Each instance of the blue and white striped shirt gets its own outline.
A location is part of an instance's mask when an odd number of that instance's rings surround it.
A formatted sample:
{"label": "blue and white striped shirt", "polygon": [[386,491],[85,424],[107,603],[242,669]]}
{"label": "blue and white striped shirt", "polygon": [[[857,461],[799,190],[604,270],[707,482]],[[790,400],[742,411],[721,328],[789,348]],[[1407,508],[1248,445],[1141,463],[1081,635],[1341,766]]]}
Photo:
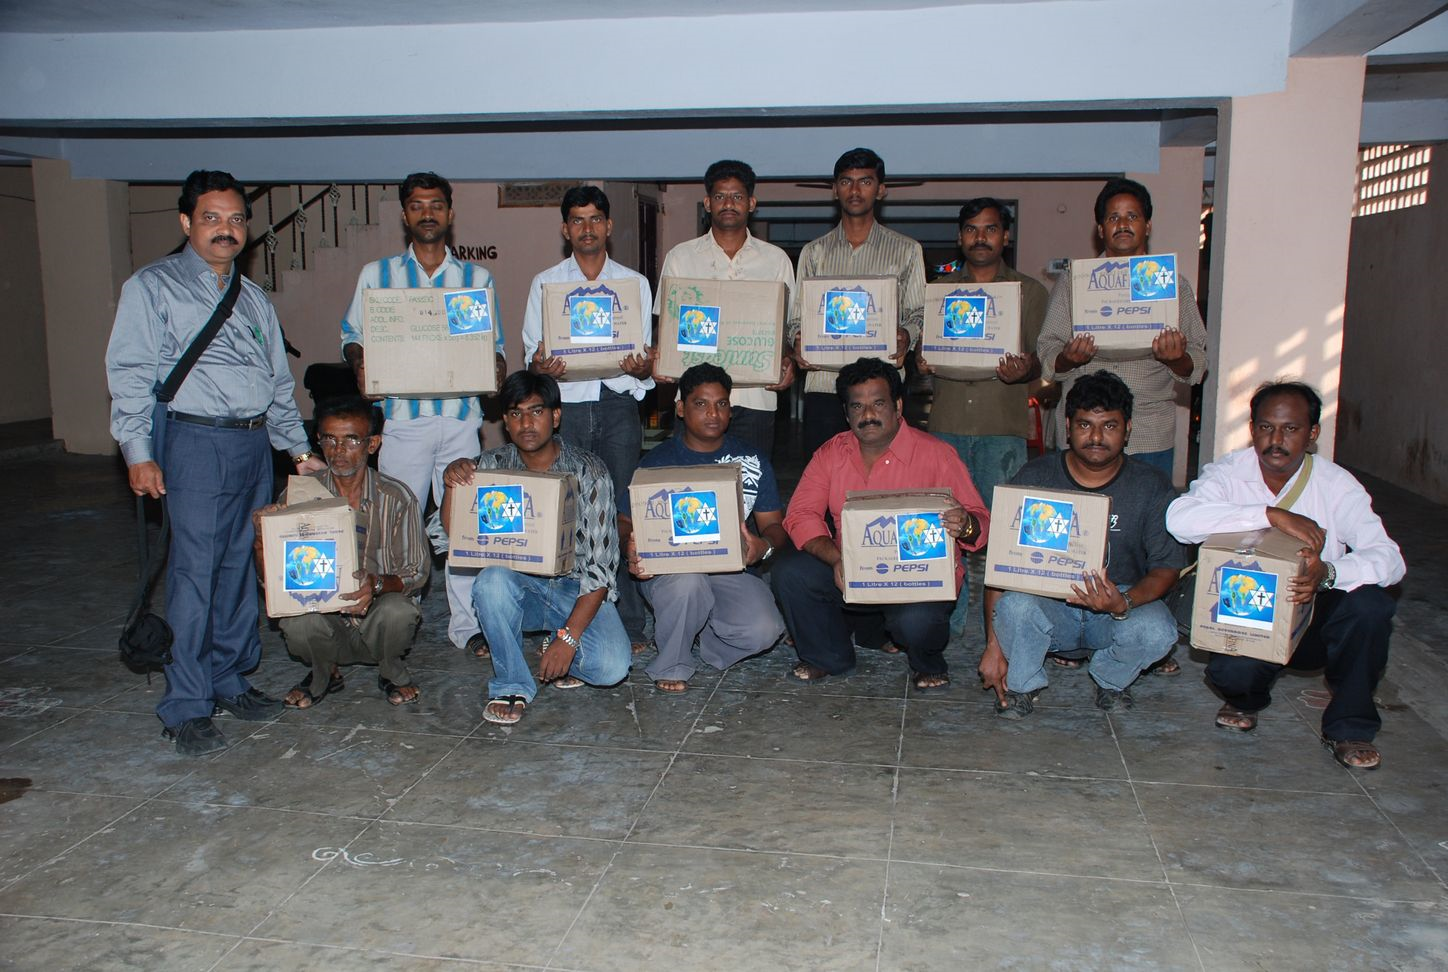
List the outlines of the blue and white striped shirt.
{"label": "blue and white striped shirt", "polygon": [[[341,345],[355,344],[365,347],[362,332],[364,290],[438,287],[453,288],[493,287],[493,275],[484,266],[460,261],[450,252],[436,272],[429,277],[416,258],[410,245],[404,253],[366,264],[360,273],[353,299],[341,323]],[[430,399],[387,398],[383,403],[384,415],[390,420],[404,420],[437,415],[465,419],[481,413],[481,406],[476,396]],[[504,353],[504,335],[500,322],[494,327],[496,353]]]}

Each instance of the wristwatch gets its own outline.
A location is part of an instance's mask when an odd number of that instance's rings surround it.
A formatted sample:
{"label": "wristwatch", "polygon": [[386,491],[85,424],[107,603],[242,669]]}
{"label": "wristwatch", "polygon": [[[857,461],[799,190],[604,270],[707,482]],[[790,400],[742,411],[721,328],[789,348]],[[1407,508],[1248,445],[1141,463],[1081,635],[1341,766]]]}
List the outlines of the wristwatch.
{"label": "wristwatch", "polygon": [[1328,561],[1325,565],[1327,571],[1323,580],[1317,588],[1319,592],[1325,592],[1334,588],[1337,576],[1335,565]]}
{"label": "wristwatch", "polygon": [[377,598],[383,593],[384,579],[384,575],[374,575],[374,582],[372,588],[372,594],[373,598]]}
{"label": "wristwatch", "polygon": [[758,563],[762,563],[770,559],[775,550],[773,543],[768,543],[767,549],[765,551],[761,556]]}
{"label": "wristwatch", "polygon": [[292,457],[292,463],[299,465],[314,457],[314,453],[309,450]]}
{"label": "wristwatch", "polygon": [[1113,613],[1109,616],[1114,620],[1119,621],[1125,621],[1134,606],[1134,602],[1128,592],[1123,591],[1122,595],[1126,605],[1126,609],[1120,613]]}

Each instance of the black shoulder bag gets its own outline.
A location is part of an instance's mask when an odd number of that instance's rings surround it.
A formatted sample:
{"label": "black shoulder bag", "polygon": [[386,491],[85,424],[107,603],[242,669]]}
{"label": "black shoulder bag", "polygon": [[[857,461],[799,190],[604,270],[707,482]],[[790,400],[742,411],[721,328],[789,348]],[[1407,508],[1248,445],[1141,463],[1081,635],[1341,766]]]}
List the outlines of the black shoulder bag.
{"label": "black shoulder bag", "polygon": [[[146,609],[167,557],[170,525],[165,496],[161,497],[161,527],[155,550],[148,555],[145,495],[136,498],[140,585],[137,598],[119,638],[119,651],[122,664],[139,675],[162,671],[172,660],[171,649],[175,636],[164,618]],[[202,353],[215,337],[231,314],[240,291],[241,271],[234,263],[231,281],[204,327],[193,340],[165,380],[156,384],[152,424],[153,457],[158,464],[162,461],[167,418],[167,407]]]}

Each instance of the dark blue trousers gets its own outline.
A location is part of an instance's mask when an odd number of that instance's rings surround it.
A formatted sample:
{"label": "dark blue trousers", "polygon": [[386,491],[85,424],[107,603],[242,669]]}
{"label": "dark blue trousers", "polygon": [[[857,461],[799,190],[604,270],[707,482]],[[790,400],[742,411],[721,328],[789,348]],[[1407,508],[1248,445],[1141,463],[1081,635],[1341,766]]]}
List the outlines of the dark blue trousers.
{"label": "dark blue trousers", "polygon": [[1299,671],[1322,669],[1333,697],[1322,715],[1322,735],[1329,740],[1371,741],[1382,724],[1373,697],[1386,665],[1395,602],[1383,588],[1365,585],[1350,592],[1328,591],[1317,595],[1313,619],[1287,666],[1244,657],[1215,654],[1208,661],[1206,677],[1228,703],[1246,712],[1256,712],[1271,703],[1270,687],[1285,666]]}
{"label": "dark blue trousers", "polygon": [[168,422],[163,469],[172,534],[166,580],[166,617],[175,635],[172,664],[166,666],[166,692],[156,712],[167,727],[212,714],[214,698],[241,695],[250,686],[242,674],[256,668],[260,658],[256,577],[253,561],[252,511],[271,500],[271,452],[266,429],[234,430]]}

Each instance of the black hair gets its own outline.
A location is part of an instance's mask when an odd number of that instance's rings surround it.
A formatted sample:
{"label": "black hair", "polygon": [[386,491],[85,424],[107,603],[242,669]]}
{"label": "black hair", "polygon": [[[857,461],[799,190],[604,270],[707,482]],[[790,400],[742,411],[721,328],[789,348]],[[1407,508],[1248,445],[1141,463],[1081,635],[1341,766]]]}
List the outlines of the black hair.
{"label": "black hair", "polygon": [[323,421],[333,418],[360,418],[368,424],[369,435],[380,434],[380,409],[377,404],[366,399],[359,395],[344,395],[326,399],[318,403],[314,410],[315,426],[319,435]]}
{"label": "black hair", "polygon": [[452,186],[448,180],[430,171],[411,173],[404,178],[399,187],[399,201],[405,207],[408,197],[417,189],[431,190],[440,190],[443,194],[448,207],[452,207],[453,195]]}
{"label": "black hair", "polygon": [[1078,411],[1120,411],[1126,421],[1131,421],[1134,396],[1123,380],[1115,374],[1106,370],[1099,370],[1077,380],[1065,397],[1065,415],[1068,421],[1074,418]]}
{"label": "black hair", "polygon": [[1105,222],[1107,205],[1111,199],[1119,195],[1130,195],[1136,198],[1141,208],[1144,220],[1151,221],[1153,209],[1150,193],[1145,186],[1136,181],[1123,178],[1112,178],[1107,180],[1097,197],[1094,206],[1095,219],[1098,226]]}
{"label": "black hair", "polygon": [[1259,407],[1269,399],[1282,395],[1295,395],[1304,400],[1308,408],[1310,425],[1315,426],[1320,424],[1322,401],[1317,391],[1309,385],[1299,381],[1275,380],[1263,384],[1255,391],[1250,401],[1250,413],[1254,423],[1258,417]]}
{"label": "black hair", "polygon": [[251,219],[251,205],[244,185],[234,178],[230,173],[218,170],[196,170],[189,174],[183,184],[178,200],[178,211],[183,215],[193,217],[200,197],[207,193],[221,191],[232,191],[237,193],[241,198],[247,219]]}
{"label": "black hair", "polygon": [[715,162],[708,167],[704,176],[705,195],[712,195],[715,184],[726,179],[738,179],[745,187],[747,195],[753,197],[756,183],[756,174],[748,164],[737,160],[721,160]]}
{"label": "black hair", "polygon": [[883,161],[877,153],[870,149],[862,147],[857,147],[846,152],[839,157],[834,166],[833,179],[837,180],[845,172],[854,169],[873,169],[876,173],[877,180],[883,184],[885,180],[885,166]]}
{"label": "black hair", "polygon": [[607,219],[610,213],[610,205],[607,196],[600,188],[590,185],[579,185],[569,189],[564,193],[560,206],[563,221],[567,223],[572,209],[585,207],[591,205],[596,206]]}
{"label": "black hair", "polygon": [[889,387],[892,400],[899,403],[903,397],[903,382],[895,366],[879,358],[873,357],[861,357],[854,362],[841,368],[836,381],[836,391],[841,404],[849,406],[849,389],[872,379],[880,378],[886,380]]}
{"label": "black hair", "polygon": [[966,201],[960,209],[958,221],[958,230],[963,231],[966,223],[987,209],[994,209],[998,212],[1001,229],[1006,232],[1011,230],[1013,222],[1013,216],[1008,207],[998,199],[991,197],[977,197]]}
{"label": "black hair", "polygon": [[507,376],[498,392],[498,398],[504,411],[514,408],[531,396],[536,395],[541,399],[545,408],[556,409],[561,408],[561,395],[558,383],[551,375],[537,374],[525,369],[511,373]]}
{"label": "black hair", "polygon": [[683,372],[678,381],[679,396],[681,401],[685,400],[695,389],[704,384],[711,383],[718,383],[728,392],[732,392],[733,380],[724,369],[711,363],[702,363],[692,366]]}

